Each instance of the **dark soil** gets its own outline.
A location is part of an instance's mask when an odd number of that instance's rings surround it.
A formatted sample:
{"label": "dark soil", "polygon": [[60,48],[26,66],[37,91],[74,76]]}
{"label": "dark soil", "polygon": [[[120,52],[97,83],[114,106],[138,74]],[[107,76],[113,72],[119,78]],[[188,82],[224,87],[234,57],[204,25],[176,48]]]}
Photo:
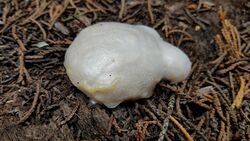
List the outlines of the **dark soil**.
{"label": "dark soil", "polygon": [[[0,0],[0,140],[106,140],[174,140],[197,140],[201,141],[226,140],[240,140],[245,141],[250,140],[250,12],[250,2],[246,0],[185,0],[172,1],[167,0],[55,0]],[[80,91],[72,85],[67,76],[63,65],[64,55],[66,49],[80,30],[99,21],[114,21],[135,24],[143,24],[153,27],[161,34],[163,38],[185,51],[190,57],[193,63],[192,72],[187,80],[181,83],[171,84],[166,81],[160,82],[155,89],[155,93],[151,98],[121,103],[116,109],[109,109],[102,105],[90,105],[87,97]]]}

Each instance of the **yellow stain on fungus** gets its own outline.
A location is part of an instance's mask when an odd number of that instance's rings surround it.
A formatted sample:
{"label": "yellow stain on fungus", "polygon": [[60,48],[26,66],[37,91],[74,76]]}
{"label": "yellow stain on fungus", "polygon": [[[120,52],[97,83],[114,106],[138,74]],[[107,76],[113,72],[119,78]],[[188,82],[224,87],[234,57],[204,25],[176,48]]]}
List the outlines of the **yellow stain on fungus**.
{"label": "yellow stain on fungus", "polygon": [[72,70],[68,67],[65,66],[67,74],[72,74]]}
{"label": "yellow stain on fungus", "polygon": [[118,79],[115,79],[115,81],[114,79],[110,85],[102,85],[94,87],[89,86],[86,81],[82,82],[79,83],[79,89],[83,91],[84,92],[85,92],[95,95],[95,94],[100,92],[101,93],[109,93],[115,90],[116,87],[119,82]]}

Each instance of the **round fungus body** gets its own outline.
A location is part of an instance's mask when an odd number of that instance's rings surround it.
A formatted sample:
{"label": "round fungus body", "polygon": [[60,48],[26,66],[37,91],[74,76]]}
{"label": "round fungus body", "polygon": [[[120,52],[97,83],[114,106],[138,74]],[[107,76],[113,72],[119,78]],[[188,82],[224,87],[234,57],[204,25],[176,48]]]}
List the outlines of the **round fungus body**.
{"label": "round fungus body", "polygon": [[179,82],[184,80],[188,75],[191,69],[191,62],[186,54],[176,47],[164,41],[156,31],[149,27],[141,25],[131,25],[122,23],[108,22],[102,22],[90,26],[82,30],[67,50],[66,52],[64,65],[70,79],[74,85],[88,96],[92,101],[103,104],[110,108],[114,108],[122,102],[128,100],[132,100],[150,97],[153,93],[154,87],[160,80],[165,79],[174,82]]}

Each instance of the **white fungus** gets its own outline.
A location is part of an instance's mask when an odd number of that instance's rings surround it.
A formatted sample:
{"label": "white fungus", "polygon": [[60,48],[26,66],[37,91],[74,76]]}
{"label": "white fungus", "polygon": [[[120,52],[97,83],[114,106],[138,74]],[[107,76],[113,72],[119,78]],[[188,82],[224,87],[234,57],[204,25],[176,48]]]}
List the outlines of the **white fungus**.
{"label": "white fungus", "polygon": [[90,26],[82,30],[67,50],[66,52],[64,65],[70,79],[74,85],[88,96],[91,100],[98,103],[102,103],[109,108],[114,108],[122,102],[127,100],[131,100],[150,97],[153,93],[154,87],[160,80],[165,79],[174,82],[179,82],[184,80],[189,74],[191,67],[191,62],[186,54],[176,47],[164,41],[156,31],[149,27],[141,25],[131,25],[122,23],[108,22],[102,22]]}

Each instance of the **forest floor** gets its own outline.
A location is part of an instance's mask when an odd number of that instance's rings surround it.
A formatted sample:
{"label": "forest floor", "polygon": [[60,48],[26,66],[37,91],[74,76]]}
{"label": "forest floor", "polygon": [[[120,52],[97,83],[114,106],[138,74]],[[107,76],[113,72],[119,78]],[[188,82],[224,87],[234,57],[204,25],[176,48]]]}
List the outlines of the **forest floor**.
{"label": "forest floor", "polygon": [[[44,140],[125,140],[160,140],[179,141],[190,140],[208,141],[250,140],[250,11],[250,2],[246,0],[181,0],[175,1],[163,0],[57,0],[0,0],[0,140]],[[135,101],[125,102],[114,109],[109,109],[102,105],[89,106],[88,98],[71,83],[66,74],[63,64],[65,51],[82,28],[101,21],[114,21],[126,23],[147,25],[156,29],[165,40],[175,45],[188,54],[192,61],[192,72],[186,81],[176,84],[171,84],[166,81],[161,81],[156,87],[152,97]]]}

